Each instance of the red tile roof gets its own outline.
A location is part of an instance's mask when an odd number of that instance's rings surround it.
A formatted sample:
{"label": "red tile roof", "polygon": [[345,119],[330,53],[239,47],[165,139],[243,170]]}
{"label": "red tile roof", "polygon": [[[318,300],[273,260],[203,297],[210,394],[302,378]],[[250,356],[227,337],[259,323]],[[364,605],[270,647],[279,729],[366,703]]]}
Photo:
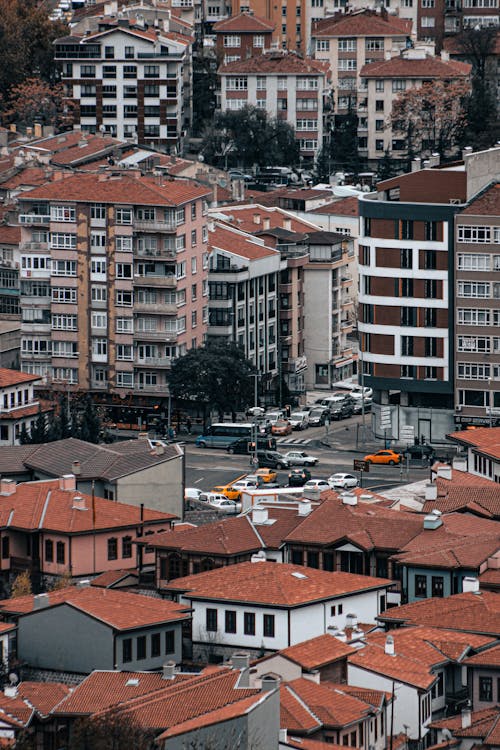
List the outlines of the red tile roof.
{"label": "red tile roof", "polygon": [[290,747],[299,750],[345,750],[345,746],[323,741],[315,740],[305,737],[297,738],[291,737],[287,737],[285,747]]}
{"label": "red tile roof", "polygon": [[483,454],[495,459],[500,459],[500,427],[488,428],[490,427],[482,427],[471,430],[466,430],[450,433],[447,437],[456,442],[464,446],[472,448],[475,452]]}
{"label": "red tile roof", "polygon": [[271,562],[246,562],[235,565],[226,566],[196,575],[175,579],[169,582],[166,588],[173,591],[186,592],[185,597],[191,599],[206,599],[248,602],[287,607],[291,607],[378,588],[389,586],[393,583],[385,579],[340,572],[329,572],[301,566],[282,563],[278,565]]}
{"label": "red tile roof", "polygon": [[[39,530],[47,530],[75,534],[107,529],[128,527],[139,528],[143,519],[147,523],[167,523],[176,516],[171,514],[145,508],[142,521],[140,507],[97,497],[93,501],[91,495],[86,495],[77,490],[60,490],[60,480],[19,483],[12,494],[5,496],[0,495],[0,526],[30,531]],[[84,505],[75,506],[75,498],[83,498]]]}
{"label": "red tile roof", "polygon": [[19,385],[30,382],[39,381],[41,376],[29,374],[6,368],[0,368],[0,388],[4,388]]}
{"label": "red tile roof", "polygon": [[[0,185],[0,189],[12,190],[24,186],[35,186],[44,184],[48,180],[47,171],[47,167],[25,167],[16,174],[4,181]],[[20,235],[20,227],[17,228]]]}
{"label": "red tile roof", "polygon": [[476,666],[500,668],[500,644],[472,656],[464,660],[464,664],[468,666]]}
{"label": "red tile roof", "polygon": [[[444,662],[461,662],[471,649],[483,647],[491,643],[491,637],[467,634],[459,632],[423,626],[394,629],[389,634],[373,632],[364,637],[367,645],[348,658],[349,662],[355,666],[408,684],[421,689],[428,689],[436,679],[434,668]],[[394,641],[394,655],[385,653],[386,638],[390,635]]]}
{"label": "red tile roof", "polygon": [[[456,737],[480,738],[484,740],[490,737],[492,732],[495,732],[500,718],[500,706],[497,705],[477,711],[471,712],[471,724],[467,727],[462,728],[462,718],[461,714],[444,718],[439,720],[433,721],[430,726],[434,728],[442,729],[447,728]],[[490,743],[497,746],[498,741]],[[484,744],[490,744],[488,741]]]}
{"label": "red tile roof", "polygon": [[219,75],[230,75],[239,73],[269,75],[292,75],[325,76],[329,71],[329,64],[310,58],[303,58],[291,53],[277,53],[259,55],[242,60],[232,62],[221,65],[218,70]]}
{"label": "red tile roof", "polygon": [[132,568],[130,569],[106,571],[100,575],[95,577],[91,581],[92,586],[107,588],[112,588],[116,584],[129,577],[129,576],[137,581],[139,576],[137,568]]}
{"label": "red tile roof", "polygon": [[292,692],[287,684],[280,687],[280,727],[285,728],[289,731],[294,731],[311,733],[321,728],[321,724],[319,720],[304,702],[300,701],[297,695]]}
{"label": "red tile roof", "polygon": [[386,16],[367,10],[361,12],[345,14],[338,14],[333,17],[320,19],[314,23],[311,35],[315,38],[348,37],[380,36],[403,37],[411,34],[412,20],[403,19],[393,16]]}
{"label": "red tile roof", "polygon": [[115,176],[107,173],[101,174],[96,178],[94,174],[80,173],[63,180],[56,180],[19,196],[19,200],[64,200],[68,202],[98,202],[110,204],[161,206],[172,207],[208,195],[210,190],[193,181],[167,179],[160,183],[155,178],[142,176],[141,177],[126,175]]}
{"label": "red tile roof", "polygon": [[268,257],[274,257],[281,258],[278,251],[259,242],[252,236],[245,235],[240,231],[231,228],[227,228],[217,222],[214,231],[210,232],[208,239],[209,249],[214,250],[214,249],[225,250],[250,261]]}
{"label": "red tile roof", "polygon": [[305,233],[318,230],[318,227],[314,223],[297,219],[294,214],[276,207],[268,207],[257,204],[249,204],[240,206],[233,205],[216,209],[217,216],[221,215],[226,217],[227,222],[238,229],[251,233],[263,232],[263,219],[268,218],[270,222],[270,229],[280,228],[284,229],[286,224],[290,223],[290,231],[298,233]]}
{"label": "red tile roof", "polygon": [[58,682],[46,682],[24,681],[18,685],[18,695],[32,706],[40,716],[45,717],[65,698],[71,693],[71,689],[68,685]]}
{"label": "red tile roof", "polygon": [[285,649],[279,652],[279,654],[299,665],[304,669],[309,671],[320,668],[337,660],[343,659],[356,651],[353,647],[341,641],[337,638],[329,634],[326,634],[310,639]]}
{"label": "red tile roof", "polygon": [[269,20],[253,14],[243,12],[218,22],[213,25],[213,31],[216,33],[238,32],[243,33],[272,33],[275,27],[275,24],[270,23]]}
{"label": "red tile roof", "polygon": [[[0,243],[4,245],[6,244],[19,245],[21,238],[21,228],[18,226],[13,226],[2,224],[0,226]],[[0,189],[4,186],[0,185]]]}
{"label": "red tile roof", "polygon": [[474,199],[460,213],[458,217],[458,222],[461,215],[486,216],[498,217],[500,214],[500,182],[496,182],[494,185],[490,186],[487,190],[482,192]]}
{"label": "red tile roof", "polygon": [[430,78],[439,79],[446,79],[463,78],[470,75],[471,69],[471,64],[454,61],[445,61],[438,57],[430,56],[423,59],[412,59],[399,56],[386,60],[378,61],[363,65],[359,75],[364,78],[389,78],[426,79]]}
{"label": "red tile roof", "polygon": [[[155,625],[160,623],[189,619],[186,607],[171,601],[110,589],[105,589],[88,586],[82,587],[73,586],[47,593],[48,603],[44,609],[67,605],[105,623],[117,630],[123,631]],[[0,601],[0,612],[15,613],[21,616],[36,613],[34,596],[29,595]]]}
{"label": "red tile roof", "polygon": [[316,213],[332,215],[359,217],[359,198],[353,196],[330,202],[319,207],[309,210],[308,213]]}
{"label": "red tile roof", "polygon": [[476,633],[495,634],[500,638],[500,597],[496,592],[484,591],[480,593],[465,593],[453,595],[445,598],[431,598],[389,609],[377,618],[386,623],[396,622],[410,625],[419,624],[469,633]]}

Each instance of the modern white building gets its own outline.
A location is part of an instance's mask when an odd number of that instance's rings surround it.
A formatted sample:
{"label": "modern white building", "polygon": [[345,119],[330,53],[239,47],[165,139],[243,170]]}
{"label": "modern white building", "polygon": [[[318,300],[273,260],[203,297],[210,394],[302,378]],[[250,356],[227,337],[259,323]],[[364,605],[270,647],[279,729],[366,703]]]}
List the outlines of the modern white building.
{"label": "modern white building", "polygon": [[0,446],[11,445],[18,445],[22,429],[24,425],[28,433],[40,410],[46,414],[54,410],[47,403],[41,404],[34,394],[34,384],[41,384],[41,378],[36,375],[32,375],[5,368],[0,368]]}

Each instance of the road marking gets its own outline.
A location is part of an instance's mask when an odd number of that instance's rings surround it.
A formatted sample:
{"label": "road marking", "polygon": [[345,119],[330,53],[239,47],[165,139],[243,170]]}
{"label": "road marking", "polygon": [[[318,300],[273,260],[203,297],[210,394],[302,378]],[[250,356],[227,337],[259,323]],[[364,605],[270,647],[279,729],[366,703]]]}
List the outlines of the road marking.
{"label": "road marking", "polygon": [[202,481],[203,481],[204,477],[202,477],[194,481],[194,484],[196,484]]}
{"label": "road marking", "polygon": [[308,439],[291,439],[284,437],[276,439],[277,444],[282,445],[306,445],[312,441],[312,438]]}

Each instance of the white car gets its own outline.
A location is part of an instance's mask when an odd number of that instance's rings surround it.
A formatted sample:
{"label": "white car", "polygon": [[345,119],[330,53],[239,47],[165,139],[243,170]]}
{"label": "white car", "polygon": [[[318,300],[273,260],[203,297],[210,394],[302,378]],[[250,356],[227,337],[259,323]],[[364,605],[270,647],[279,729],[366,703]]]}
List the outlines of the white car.
{"label": "white car", "polygon": [[288,420],[292,426],[292,429],[297,430],[301,430],[305,429],[309,426],[308,417],[308,413],[303,411],[295,411],[297,412],[292,412]]}
{"label": "white car", "polygon": [[185,501],[192,500],[200,500],[200,495],[204,494],[202,490],[197,488],[186,487],[185,490],[184,495],[184,499]]}
{"label": "white car", "polygon": [[245,479],[234,482],[231,486],[232,490],[241,492],[250,489],[259,489],[262,485],[262,483],[257,477],[249,479]]}
{"label": "white car", "polygon": [[321,491],[332,489],[327,481],[322,479],[311,479],[306,482],[303,486],[304,489],[313,489],[317,488]]}
{"label": "white car", "polygon": [[210,492],[204,492],[200,495],[199,500],[207,503],[211,505],[218,502],[221,502],[228,499],[226,496],[220,493]]}
{"label": "white car", "polygon": [[237,514],[241,509],[241,504],[227,498],[223,497],[209,499],[209,505],[214,508],[223,512]]}
{"label": "white car", "polygon": [[303,451],[293,450],[295,451],[290,451],[283,455],[289,466],[315,466],[320,460],[316,457],[308,454],[307,452]]}
{"label": "white car", "polygon": [[338,488],[346,489],[347,488],[353,488],[358,486],[358,479],[354,476],[350,474],[344,473],[337,473],[329,477],[328,482],[331,488],[335,489]]}
{"label": "white car", "polygon": [[269,424],[272,426],[284,418],[284,412],[280,410],[278,411],[272,411],[266,412],[263,418],[267,424]]}
{"label": "white car", "polygon": [[264,415],[265,411],[264,407],[255,406],[253,407],[248,408],[246,414],[249,416],[257,417],[261,417]]}
{"label": "white car", "polygon": [[360,398],[364,397],[366,399],[371,399],[373,396],[373,389],[370,387],[357,385],[352,388],[350,395],[354,398]]}

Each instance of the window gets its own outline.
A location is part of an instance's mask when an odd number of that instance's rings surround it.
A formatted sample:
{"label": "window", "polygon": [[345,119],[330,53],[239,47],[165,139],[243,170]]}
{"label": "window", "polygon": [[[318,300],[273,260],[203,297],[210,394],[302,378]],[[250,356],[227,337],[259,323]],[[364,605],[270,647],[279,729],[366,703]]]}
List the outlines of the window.
{"label": "window", "polygon": [[375,87],[376,92],[383,92],[384,90],[384,80],[382,79],[380,80],[376,80]]}
{"label": "window", "polygon": [[74,222],[76,219],[76,211],[74,207],[64,206],[51,206],[51,221],[58,222]]}
{"label": "window", "polygon": [[487,282],[480,282],[458,281],[457,296],[467,298],[490,298],[490,284]]}
{"label": "window", "polygon": [[132,214],[132,209],[128,208],[116,208],[116,224],[128,225],[132,224],[133,215]]}
{"label": "window", "polygon": [[123,663],[127,663],[132,661],[132,638],[127,638],[122,641],[122,659]]}
{"label": "window", "polygon": [[7,536],[2,536],[2,559],[8,559],[10,555],[10,538]]}
{"label": "window", "polygon": [[325,52],[330,50],[330,41],[328,40],[318,40],[320,39],[316,40],[316,50],[319,51],[325,51]]}
{"label": "window", "polygon": [[71,249],[76,248],[76,235],[72,234],[58,233],[51,233],[50,238],[50,245],[52,248]]}
{"label": "window", "polygon": [[107,539],[107,546],[108,560],[116,560],[118,556],[117,551],[117,539],[114,537]]}
{"label": "window", "polygon": [[401,326],[416,326],[416,308],[402,307],[401,310]]}
{"label": "window", "polygon": [[392,91],[393,93],[397,93],[402,92],[406,90],[406,81],[403,79],[393,79],[392,82]]}
{"label": "window", "polygon": [[265,40],[264,35],[254,35],[253,38],[253,47],[256,48],[263,48]]}
{"label": "window", "polygon": [[436,279],[425,279],[425,297],[428,299],[434,299],[438,298],[438,283]]}
{"label": "window", "polygon": [[177,279],[181,279],[186,277],[186,261],[182,261],[182,262],[176,264],[176,277]]}
{"label": "window", "polygon": [[217,632],[217,609],[207,608],[206,613],[206,628],[207,632]]}
{"label": "window", "polygon": [[415,575],[415,596],[421,598],[427,598],[427,576],[423,575]]}
{"label": "window", "polygon": [[83,78],[95,78],[96,70],[96,69],[95,65],[81,65],[80,68],[80,77]]}
{"label": "window", "polygon": [[132,271],[132,264],[124,263],[116,263],[116,278],[121,279],[132,279],[133,274]]}
{"label": "window", "polygon": [[236,611],[232,610],[225,610],[225,633],[236,633]]}
{"label": "window", "polygon": [[52,287],[52,302],[56,303],[65,304],[76,304],[77,298],[77,292],[76,288],[56,287]]}
{"label": "window", "polygon": [[300,76],[296,78],[296,86],[297,90],[318,90],[318,78],[312,78]]}
{"label": "window", "polygon": [[77,315],[53,314],[51,320],[51,328],[54,330],[70,330],[77,331]]}
{"label": "window", "polygon": [[422,16],[421,21],[421,26],[424,28],[433,28],[435,25],[435,18],[431,16]]}
{"label": "window", "polygon": [[122,306],[131,307],[133,304],[133,295],[131,291],[117,290],[116,293],[116,297],[115,301],[117,306]]}
{"label": "window", "polygon": [[146,659],[146,636],[139,636],[136,640],[137,660],[142,660]]}
{"label": "window", "polygon": [[401,352],[402,356],[413,356],[414,349],[413,345],[414,341],[413,337],[409,336],[401,336]]}
{"label": "window", "polygon": [[145,65],[144,68],[144,77],[147,78],[158,78],[160,74],[160,66],[158,65]]}
{"label": "window", "polygon": [[459,379],[474,380],[487,380],[490,376],[490,369],[489,365],[466,363],[457,362],[457,376]]}
{"label": "window", "polygon": [[338,59],[338,71],[356,71],[356,59],[343,59]]}
{"label": "window", "polygon": [[92,328],[99,329],[107,329],[107,313],[103,312],[92,312],[91,317],[91,324]]}
{"label": "window", "polygon": [[137,76],[137,69],[135,65],[125,65],[123,68],[123,77],[126,78],[131,79],[129,78],[135,79]]}
{"label": "window", "polygon": [[65,544],[66,543],[58,541],[56,545],[56,560],[58,564],[65,564]]}
{"label": "window", "polygon": [[500,232],[495,232],[492,239],[492,228],[487,226],[458,225],[457,230],[457,238],[458,242],[467,243],[475,243],[480,244],[485,243],[489,243],[493,240],[496,244],[500,242]]}
{"label": "window", "polygon": [[338,51],[344,52],[349,51],[356,51],[356,39],[350,38],[339,38],[338,43]]}
{"label": "window", "polygon": [[175,630],[169,630],[165,632],[165,654],[170,654],[175,652]]}
{"label": "window", "polygon": [[377,112],[384,111],[384,100],[376,100],[375,105],[375,109]]}
{"label": "window", "polygon": [[153,633],[151,636],[151,657],[157,657],[161,655],[161,633]]}
{"label": "window", "polygon": [[490,310],[469,308],[457,308],[457,323],[460,325],[489,326],[491,317],[490,314]]}
{"label": "window", "polygon": [[45,539],[45,561],[48,562],[53,562],[54,556],[54,545],[52,540],[47,539],[46,541]]}
{"label": "window", "polygon": [[[241,39],[239,35],[231,34],[227,34],[229,35],[224,35],[223,40],[224,47],[229,48],[235,48],[241,46]],[[253,45],[256,46],[258,45]]]}
{"label": "window", "polygon": [[403,378],[415,378],[416,374],[416,369],[414,365],[401,365],[400,372],[400,377]]}
{"label": "window", "polygon": [[471,253],[458,253],[457,258],[457,269],[460,270],[483,271],[489,271],[491,263],[489,254]]}
{"label": "window", "polygon": [[244,612],[244,635],[255,635],[255,614],[250,612]]}
{"label": "window", "polygon": [[263,633],[264,637],[275,638],[275,616],[270,614],[263,614]]}
{"label": "window", "polygon": [[133,333],[133,318],[116,318],[116,333]]}
{"label": "window", "polygon": [[432,576],[432,597],[444,597],[444,581],[443,576]]}
{"label": "window", "polygon": [[402,248],[400,251],[400,267],[403,269],[411,269],[412,267],[413,252],[412,248]]}
{"label": "window", "polygon": [[247,76],[228,76],[226,83],[226,90],[230,91],[247,90]]}
{"label": "window", "polygon": [[479,700],[485,702],[493,702],[492,681],[492,677],[486,676],[479,676]]}

